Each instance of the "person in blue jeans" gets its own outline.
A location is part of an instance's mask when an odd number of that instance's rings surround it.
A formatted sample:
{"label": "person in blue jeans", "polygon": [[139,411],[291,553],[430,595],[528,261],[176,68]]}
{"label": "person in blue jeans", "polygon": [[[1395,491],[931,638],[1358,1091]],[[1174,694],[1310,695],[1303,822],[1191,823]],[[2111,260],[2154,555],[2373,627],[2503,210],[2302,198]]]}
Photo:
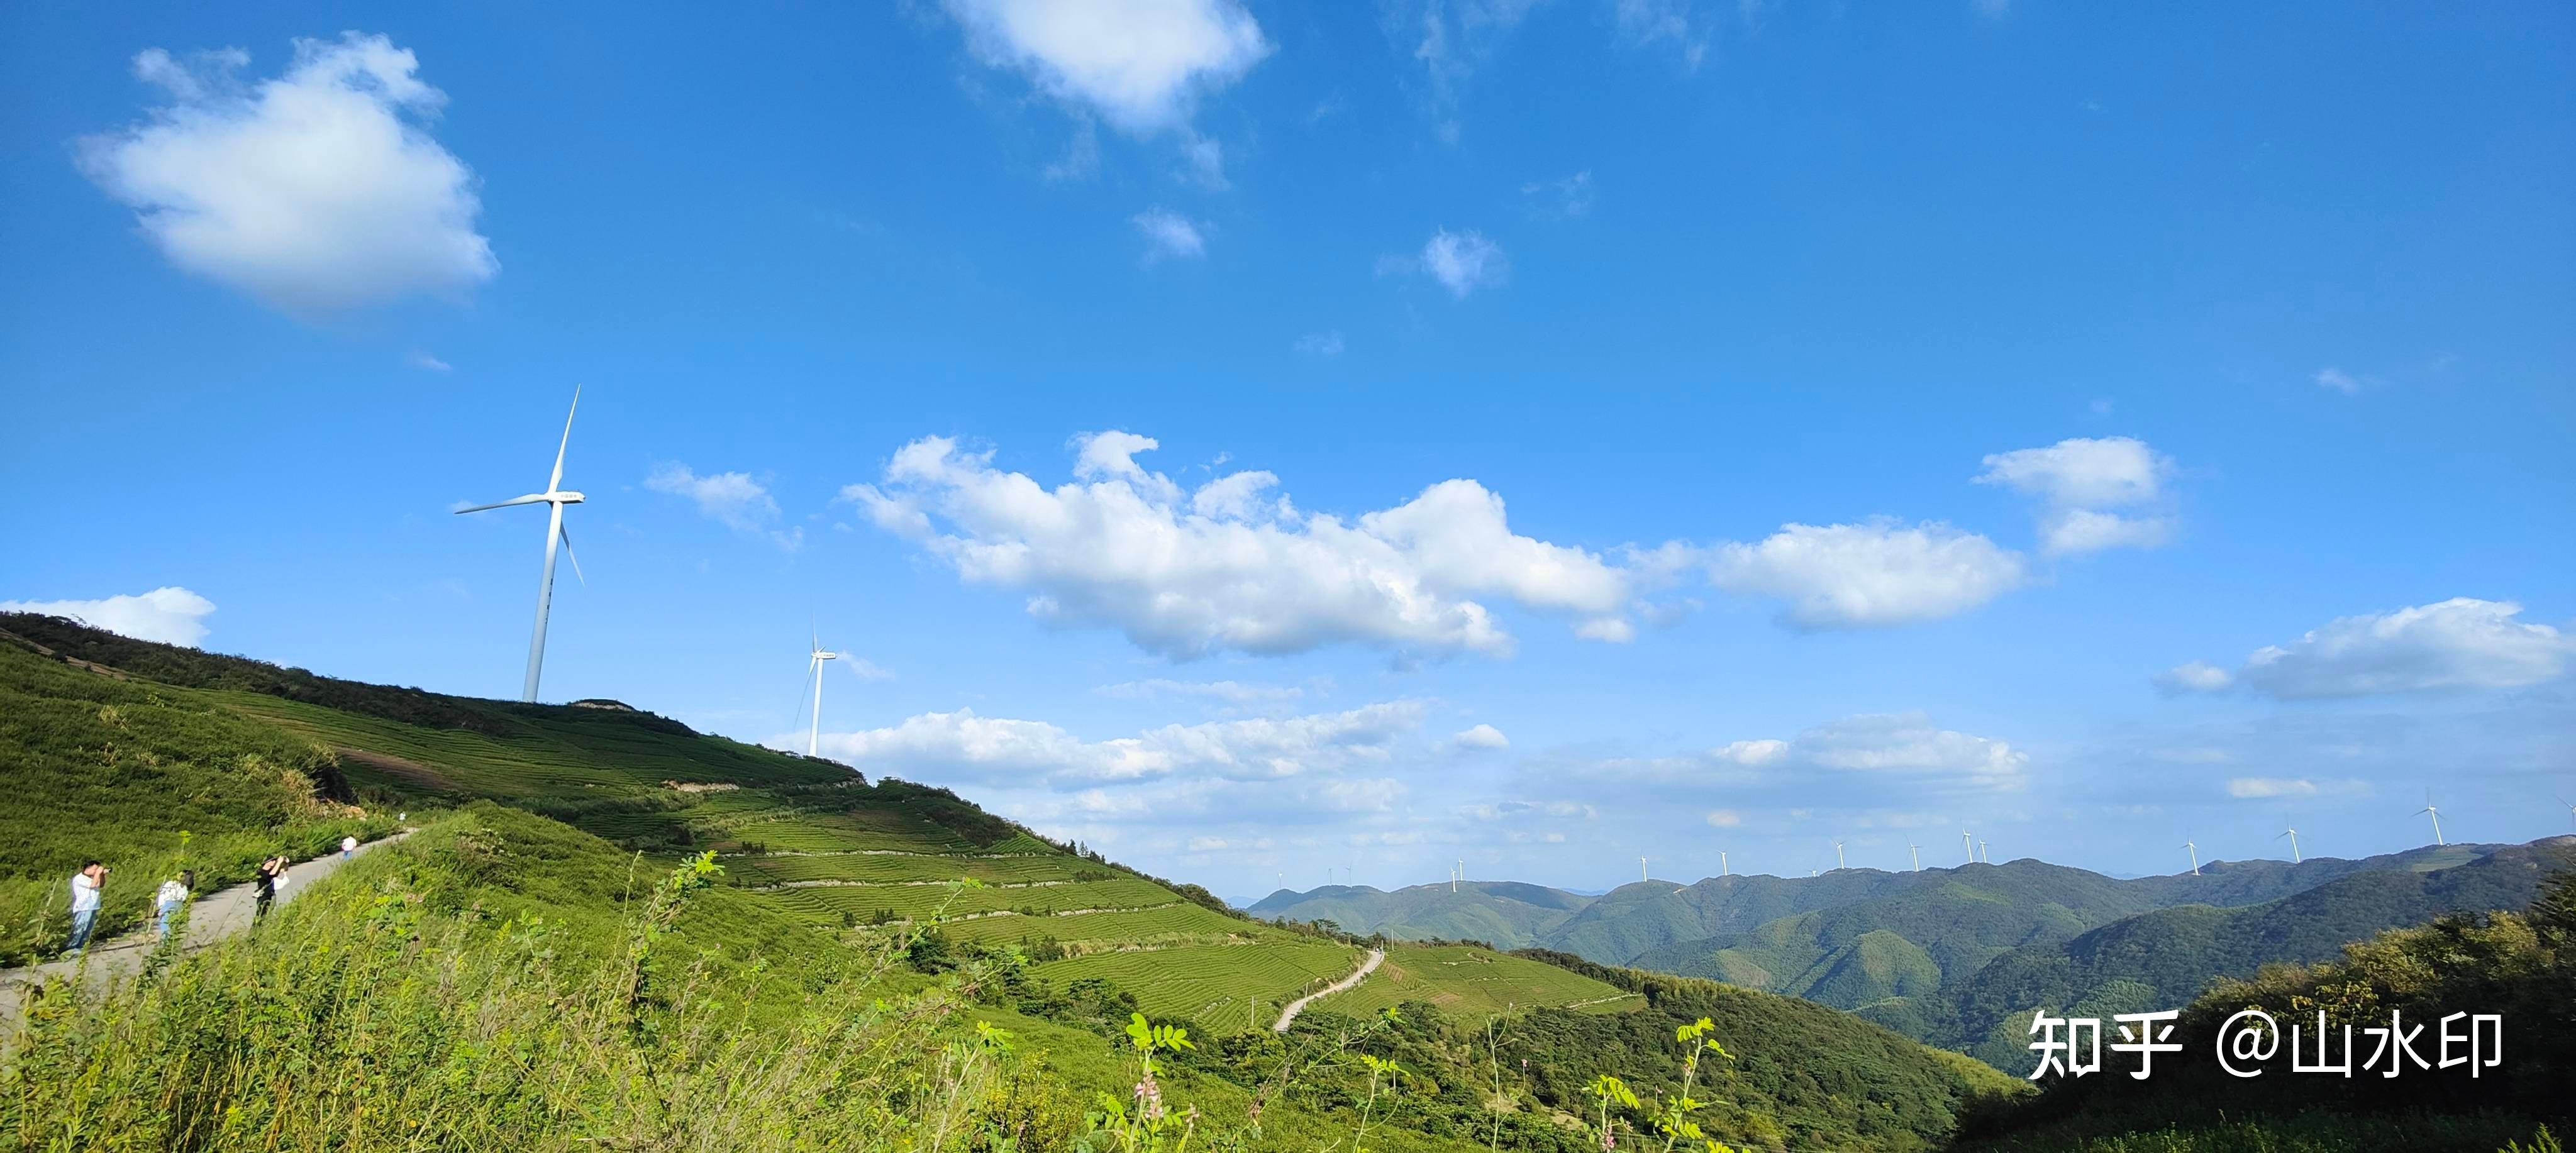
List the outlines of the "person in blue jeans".
{"label": "person in blue jeans", "polygon": [[80,870],[70,881],[72,926],[68,945],[64,955],[70,957],[82,956],[91,937],[100,905],[100,894],[108,869],[93,858],[85,862]]}
{"label": "person in blue jeans", "polygon": [[165,881],[156,894],[156,940],[166,940],[170,931],[172,917],[191,897],[195,883],[193,870],[184,870],[175,878]]}

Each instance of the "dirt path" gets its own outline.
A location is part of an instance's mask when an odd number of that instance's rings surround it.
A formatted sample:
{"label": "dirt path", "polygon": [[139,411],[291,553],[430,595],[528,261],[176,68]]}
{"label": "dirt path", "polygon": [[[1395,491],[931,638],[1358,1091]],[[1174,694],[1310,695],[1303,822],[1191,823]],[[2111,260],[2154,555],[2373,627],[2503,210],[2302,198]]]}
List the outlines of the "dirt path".
{"label": "dirt path", "polygon": [[1372,949],[1368,956],[1354,972],[1330,986],[1300,998],[1288,1004],[1273,1027],[1274,1033],[1285,1033],[1299,1014],[1312,1002],[1322,997],[1354,987],[1360,983],[1383,962],[1386,953],[1381,949]]}
{"label": "dirt path", "polygon": [[[20,1014],[26,987],[69,976],[86,964],[90,978],[124,979],[139,971],[154,944],[149,922],[141,929],[110,940],[94,941],[83,957],[0,970],[0,1033],[14,1028]],[[255,908],[252,884],[244,883],[201,896],[189,909],[183,948],[199,949],[249,928]],[[333,874],[345,861],[335,850],[320,857],[293,864],[287,886],[280,893],[276,904],[288,904],[312,885]],[[410,836],[410,829],[360,845],[355,854],[363,854]]]}

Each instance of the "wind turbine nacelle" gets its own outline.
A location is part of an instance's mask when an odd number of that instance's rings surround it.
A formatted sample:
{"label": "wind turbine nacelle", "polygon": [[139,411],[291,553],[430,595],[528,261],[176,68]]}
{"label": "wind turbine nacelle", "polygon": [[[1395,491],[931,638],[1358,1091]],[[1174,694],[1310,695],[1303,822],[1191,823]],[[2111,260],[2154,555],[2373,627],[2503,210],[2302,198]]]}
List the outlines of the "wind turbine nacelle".
{"label": "wind turbine nacelle", "polygon": [[561,504],[583,503],[585,499],[584,493],[576,491],[559,491],[547,493],[547,499],[554,503]]}

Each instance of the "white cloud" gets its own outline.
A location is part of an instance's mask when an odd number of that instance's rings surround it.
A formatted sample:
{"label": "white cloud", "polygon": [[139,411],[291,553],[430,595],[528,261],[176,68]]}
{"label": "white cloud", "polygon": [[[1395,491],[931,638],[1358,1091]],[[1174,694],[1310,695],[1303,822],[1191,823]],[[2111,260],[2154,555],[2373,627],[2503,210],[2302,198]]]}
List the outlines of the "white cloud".
{"label": "white cloud", "polygon": [[195,648],[209,631],[203,620],[217,609],[211,601],[183,587],[165,586],[140,595],[119,595],[97,600],[76,600],[41,602],[0,601],[0,612],[30,613],[74,618],[97,628],[128,637]]}
{"label": "white cloud", "polygon": [[2092,508],[2126,506],[2158,498],[2163,477],[2170,471],[2170,462],[2143,442],[2129,437],[2066,439],[2053,446],[1988,455],[1982,460],[1988,471],[1974,479],[1979,483],[2002,484],[2067,507]]}
{"label": "white cloud", "polygon": [[1816,526],[1793,523],[1757,544],[1728,543],[1715,550],[1710,569],[1717,586],[1735,593],[1776,597],[1788,602],[1785,619],[1799,628],[1814,629],[1883,626],[1937,619],[1970,610],[2023,583],[2023,559],[1980,535],[1961,532],[1936,522],[1907,527],[1882,517],[1865,523]]}
{"label": "white cloud", "polygon": [[1628,619],[1613,616],[1596,618],[1582,622],[1576,628],[1576,635],[1588,639],[1612,643],[1627,643],[1633,640],[1636,634],[1635,626]]}
{"label": "white cloud", "polygon": [[896,679],[894,674],[869,660],[851,653],[841,653],[838,658],[839,662],[863,680],[874,681],[888,681]]}
{"label": "white cloud", "polygon": [[841,492],[882,528],[913,538],[971,582],[1031,590],[1028,611],[1049,622],[1113,626],[1148,651],[1182,659],[1225,650],[1278,655],[1347,640],[1414,652],[1508,654],[1513,643],[1478,597],[1500,597],[1530,608],[1600,618],[1624,612],[1635,575],[1594,553],[1511,533],[1500,497],[1464,478],[1436,483],[1405,503],[1350,519],[1298,510],[1268,473],[1228,473],[1191,492],[1135,463],[1132,454],[1158,446],[1153,439],[1114,431],[1079,439],[1075,481],[1049,490],[1027,475],[996,470],[988,453],[966,453],[947,437],[922,438],[897,451],[878,484],[853,484]]}
{"label": "white cloud", "polygon": [[801,527],[782,531],[773,527],[781,516],[780,508],[765,486],[743,471],[698,476],[685,464],[665,463],[657,466],[644,481],[647,490],[689,498],[701,513],[740,532],[763,537],[791,552],[803,544]]}
{"label": "white cloud", "polygon": [[2052,555],[2066,555],[2093,552],[2116,547],[2148,548],[2161,546],[2170,540],[2174,526],[2172,519],[2165,517],[2139,517],[2088,509],[2059,510],[2044,517],[2041,523],[2042,550]]}
{"label": "white cloud", "polygon": [[2366,796],[2373,791],[2367,782],[2356,780],[2317,780],[2305,778],[2240,777],[2230,779],[2225,786],[2229,796],[2240,799],[2307,798],[2333,795]]}
{"label": "white cloud", "polygon": [[1500,247],[1477,232],[1453,233],[1441,228],[1424,245],[1419,258],[1419,266],[1461,301],[1477,288],[1499,285],[1508,277],[1508,263]]}
{"label": "white cloud", "polygon": [[1742,816],[1734,810],[1719,809],[1708,812],[1705,817],[1706,823],[1713,827],[1724,828],[1733,828],[1742,826]]}
{"label": "white cloud", "polygon": [[1272,50],[1253,15],[1237,0],[944,0],[944,8],[965,28],[970,49],[986,65],[1020,71],[1036,87],[1059,100],[1095,112],[1127,132],[1143,135],[1185,125],[1197,97],[1232,84]]}
{"label": "white cloud", "polygon": [[2157,676],[2155,680],[2157,687],[2168,695],[2175,695],[2191,692],[2215,692],[2225,690],[2233,685],[2235,678],[2229,671],[2207,663],[2195,661],[2177,666]]}
{"label": "white cloud", "polygon": [[407,358],[407,363],[413,367],[436,372],[447,372],[452,370],[452,365],[425,351],[415,350]]}
{"label": "white cloud", "polygon": [[2233,676],[2254,691],[2282,699],[2341,698],[2404,692],[2515,688],[2562,677],[2576,652],[2576,638],[2550,625],[2520,622],[2521,604],[2462,597],[2388,612],[2337,618],[2286,646],[2267,646],[2254,652]]}
{"label": "white cloud", "polygon": [[[1131,737],[1088,742],[1049,722],[978,716],[972,709],[916,715],[887,728],[820,735],[820,753],[860,769],[935,780],[952,778],[1018,784],[1040,781],[1062,788],[1093,782],[1188,776],[1240,780],[1266,780],[1339,770],[1355,763],[1384,760],[1393,741],[1418,729],[1425,710],[1420,702],[1400,699],[1338,713],[1160,726]],[[792,747],[797,739],[791,734],[772,739],[774,747]]]}
{"label": "white cloud", "polygon": [[1203,256],[1205,244],[1201,228],[1186,217],[1159,207],[1135,214],[1130,221],[1145,239],[1147,247],[1145,260],[1149,263],[1166,258],[1195,258]]}
{"label": "white cloud", "polygon": [[1712,751],[1712,756],[1719,760],[1743,766],[1758,766],[1777,762],[1785,758],[1790,750],[1788,742],[1775,739],[1737,740]]}
{"label": "white cloud", "polygon": [[2318,387],[2348,395],[2356,394],[2363,389],[2363,381],[2340,369],[2329,366],[2314,373],[2313,380]]}
{"label": "white cloud", "polygon": [[1510,743],[1503,733],[1491,725],[1481,723],[1455,734],[1451,743],[1459,749],[1496,750],[1507,748]]}
{"label": "white cloud", "polygon": [[1293,350],[1301,354],[1328,358],[1340,356],[1345,348],[1343,336],[1338,329],[1306,334],[1297,339],[1293,346]]}
{"label": "white cloud", "polygon": [[167,89],[171,99],[142,123],[80,141],[80,166],[109,195],[137,210],[141,230],[180,268],[231,285],[291,314],[316,315],[416,294],[457,296],[496,275],[499,266],[475,222],[480,209],[474,174],[422,127],[446,101],[443,93],[418,79],[415,55],[380,36],[349,33],[337,41],[295,40],[295,60],[280,77],[245,86],[234,75],[250,61],[239,48],[207,53],[186,64],[155,47],[134,58],[136,77]]}
{"label": "white cloud", "polygon": [[1790,755],[1794,762],[1818,768],[1879,773],[1924,774],[1982,786],[2007,787],[2020,783],[2028,758],[2005,741],[1936,728],[1923,712],[1856,715],[1803,731],[1791,742]]}
{"label": "white cloud", "polygon": [[1587,215],[1594,205],[1595,197],[1591,173],[1587,170],[1560,179],[1524,183],[1520,189],[1533,214],[1545,217],[1572,219]]}
{"label": "white cloud", "polygon": [[2173,471],[2172,461],[2131,437],[2070,438],[2052,446],[1988,455],[1982,460],[1988,471],[1974,478],[1977,483],[2002,485],[2041,499],[2045,506],[2040,518],[2043,551],[2055,555],[2091,552],[2114,547],[2155,547],[2169,540],[2173,526],[2170,517],[2125,515],[2107,510],[2157,502],[2163,497],[2163,484]]}

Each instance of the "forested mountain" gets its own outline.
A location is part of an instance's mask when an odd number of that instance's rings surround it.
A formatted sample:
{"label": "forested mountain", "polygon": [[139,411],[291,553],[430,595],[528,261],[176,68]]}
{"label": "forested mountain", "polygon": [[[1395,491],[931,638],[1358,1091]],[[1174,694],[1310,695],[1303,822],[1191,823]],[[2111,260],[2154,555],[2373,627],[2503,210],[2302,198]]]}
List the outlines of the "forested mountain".
{"label": "forested mountain", "polygon": [[2576,866],[2576,837],[2502,847],[2461,865],[2429,871],[2393,869],[2356,873],[2276,901],[2226,909],[2196,903],[2125,918],[2061,941],[2016,948],[1934,994],[1905,994],[1861,1008],[1863,1015],[1945,1047],[1959,1048],[2010,1072],[2029,1068],[2027,1025],[2034,1010],[2097,1016],[2174,1008],[2187,1003],[2217,978],[2247,978],[2269,962],[2310,963],[2332,960],[2349,943],[2448,914],[2522,909],[2534,899],[2549,871]]}

